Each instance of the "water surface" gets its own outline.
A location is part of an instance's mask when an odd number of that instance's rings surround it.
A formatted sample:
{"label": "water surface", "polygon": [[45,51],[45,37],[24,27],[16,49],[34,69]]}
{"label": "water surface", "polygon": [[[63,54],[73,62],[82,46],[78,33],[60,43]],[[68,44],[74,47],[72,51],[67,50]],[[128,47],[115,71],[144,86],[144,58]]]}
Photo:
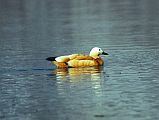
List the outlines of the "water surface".
{"label": "water surface", "polygon": [[[95,120],[99,119],[116,120],[155,120],[159,119],[159,74],[159,14],[159,1],[137,0],[122,0],[114,1],[110,0],[100,1],[93,0],[89,1],[82,0],[78,1],[74,0],[65,1],[61,0],[16,0],[12,1],[6,0],[0,0],[0,119],[5,120],[76,120]],[[45,60],[48,56],[54,56],[75,53],[89,53],[90,49],[95,46],[101,47],[104,50],[109,53],[109,56],[103,57],[105,63],[103,67],[93,68],[81,68],[57,69],[52,64]]]}

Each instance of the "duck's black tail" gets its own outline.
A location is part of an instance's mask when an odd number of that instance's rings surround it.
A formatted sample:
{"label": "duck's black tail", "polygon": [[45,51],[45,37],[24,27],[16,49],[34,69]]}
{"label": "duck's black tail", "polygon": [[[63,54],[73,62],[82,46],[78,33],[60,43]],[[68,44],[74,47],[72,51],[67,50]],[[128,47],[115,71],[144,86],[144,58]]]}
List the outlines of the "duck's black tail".
{"label": "duck's black tail", "polygon": [[51,61],[55,61],[55,58],[57,57],[49,57],[47,58],[46,59],[46,60]]}

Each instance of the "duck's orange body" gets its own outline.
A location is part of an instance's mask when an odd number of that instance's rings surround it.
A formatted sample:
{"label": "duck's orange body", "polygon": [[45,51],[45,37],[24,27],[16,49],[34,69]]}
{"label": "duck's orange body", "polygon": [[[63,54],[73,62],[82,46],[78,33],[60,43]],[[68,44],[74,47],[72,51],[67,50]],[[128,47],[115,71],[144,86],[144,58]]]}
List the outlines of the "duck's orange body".
{"label": "duck's orange body", "polygon": [[[54,64],[59,68],[74,67],[88,67],[95,66],[99,66],[103,65],[104,62],[103,61],[101,58],[101,57],[95,59],[95,58],[89,56],[83,55],[78,55],[74,56],[74,58],[69,58],[69,56],[65,56],[65,60],[63,56],[61,57],[63,57],[63,61],[58,62],[58,60],[57,62],[56,60],[51,62]],[[60,60],[60,57],[59,58]]]}
{"label": "duck's orange body", "polygon": [[[95,51],[95,50],[97,51],[97,47],[96,50],[95,48],[91,49],[94,51],[89,53],[91,54],[89,55],[75,54],[63,56],[57,57],[50,57],[46,59],[50,61],[54,64],[59,68],[77,67],[88,67],[97,66],[101,66],[105,63],[104,62],[100,56],[99,57],[100,53],[100,52],[96,52]],[[99,47],[98,50],[102,51],[101,52],[101,54],[106,54],[104,55],[108,54],[106,53],[101,50],[100,49]],[[95,54],[96,53],[98,54]]]}

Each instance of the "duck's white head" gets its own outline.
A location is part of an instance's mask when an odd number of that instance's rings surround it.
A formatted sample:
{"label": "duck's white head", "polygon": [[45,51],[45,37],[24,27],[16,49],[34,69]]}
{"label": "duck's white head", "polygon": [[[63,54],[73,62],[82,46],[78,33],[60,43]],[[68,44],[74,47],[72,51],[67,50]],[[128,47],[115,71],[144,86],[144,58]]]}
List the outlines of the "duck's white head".
{"label": "duck's white head", "polygon": [[104,52],[101,48],[97,47],[93,47],[95,48],[91,48],[93,49],[91,50],[89,55],[94,58],[98,58],[100,54],[101,55],[108,55],[108,53]]}

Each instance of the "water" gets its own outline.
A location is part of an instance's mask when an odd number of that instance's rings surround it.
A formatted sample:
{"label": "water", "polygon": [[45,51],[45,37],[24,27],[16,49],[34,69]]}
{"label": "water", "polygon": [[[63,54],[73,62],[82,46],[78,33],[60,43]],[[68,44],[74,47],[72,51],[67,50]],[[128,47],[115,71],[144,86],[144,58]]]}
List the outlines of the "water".
{"label": "water", "polygon": [[[68,1],[56,0],[16,0],[12,1],[6,0],[0,0],[0,119],[3,120],[88,120],[96,120],[100,119],[105,120],[159,120],[159,110],[159,51],[159,1],[137,0],[121,0],[115,1],[111,0],[99,1],[94,0],[90,1],[80,0],[81,1],[73,0]],[[44,59],[50,56],[54,56],[75,53],[89,53],[90,49],[95,46],[101,47],[104,50],[109,53],[108,57],[103,57],[105,64],[103,67],[93,68],[83,68],[57,69]]]}

